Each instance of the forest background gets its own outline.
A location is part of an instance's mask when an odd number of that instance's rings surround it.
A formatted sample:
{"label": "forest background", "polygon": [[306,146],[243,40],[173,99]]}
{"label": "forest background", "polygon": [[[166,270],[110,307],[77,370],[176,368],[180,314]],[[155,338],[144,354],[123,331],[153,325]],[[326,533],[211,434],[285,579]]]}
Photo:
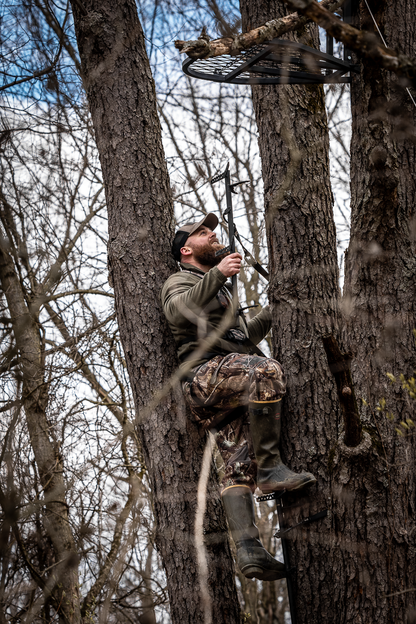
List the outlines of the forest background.
{"label": "forest background", "polygon": [[[173,344],[160,313],[158,291],[174,267],[169,251],[173,225],[172,199],[179,224],[213,210],[222,217],[225,205],[221,186],[211,187],[209,180],[229,162],[235,181],[250,180],[239,192],[236,211],[238,229],[255,256],[271,267],[271,288],[247,267],[241,274],[241,300],[248,305],[270,299],[274,313],[273,335],[267,347],[281,359],[289,377],[284,452],[292,467],[308,466],[322,481],[314,498],[293,506],[293,521],[325,507],[331,511],[322,526],[298,529],[291,543],[291,559],[297,562],[297,608],[300,622],[333,621],[342,610],[346,623],[364,613],[368,621],[414,621],[414,538],[413,415],[415,352],[413,331],[415,314],[414,108],[405,83],[366,60],[352,86],[352,119],[350,111],[350,85],[326,87],[326,111],[322,87],[253,88],[215,85],[190,80],[183,75],[173,40],[195,38],[204,24],[211,36],[230,36],[289,12],[282,3],[137,3],[137,15],[132,3],[74,2],[73,6],[37,0],[2,4],[1,22],[2,65],[0,231],[2,423],[1,467],[0,622],[257,622],[261,624],[288,621],[284,582],[265,584],[234,576],[224,519],[215,489],[215,472],[204,476],[209,481],[205,524],[194,531],[196,497],[205,443],[187,420],[177,383],[167,383],[176,368]],[[371,8],[389,44],[412,56],[415,50],[408,4],[385,1]],[[322,337],[335,336],[352,368],[353,380],[338,393]],[[359,437],[353,444],[344,443],[349,421],[341,399],[356,388]],[[263,539],[271,551],[279,547],[271,537],[276,523],[272,507],[265,504],[257,508]],[[304,42],[319,46],[317,27],[308,26],[295,34]],[[363,2],[356,19],[369,32],[375,27]],[[345,264],[349,232],[350,179],[352,198],[352,238]],[[346,276],[343,299],[337,286]],[[353,160],[349,166],[351,132]]]}

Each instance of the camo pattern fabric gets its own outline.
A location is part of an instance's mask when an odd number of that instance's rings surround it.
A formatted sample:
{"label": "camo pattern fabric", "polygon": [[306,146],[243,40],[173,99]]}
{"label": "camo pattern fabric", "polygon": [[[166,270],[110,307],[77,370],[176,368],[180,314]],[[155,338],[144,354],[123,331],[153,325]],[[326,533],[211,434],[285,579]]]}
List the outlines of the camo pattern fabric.
{"label": "camo pattern fabric", "polygon": [[226,356],[217,356],[195,369],[193,380],[184,382],[183,387],[184,396],[191,410],[194,419],[204,430],[216,430],[217,443],[225,466],[225,473],[221,481],[222,488],[238,484],[249,485],[254,492],[256,485],[256,463],[249,428],[248,410],[240,409],[233,420],[233,411],[242,406],[247,406],[249,401],[271,401],[281,399],[285,394],[286,380],[282,367],[276,360],[255,355],[233,353]]}
{"label": "camo pattern fabric", "polygon": [[240,417],[224,427],[220,432],[216,433],[216,440],[224,466],[220,471],[221,477],[220,479],[221,491],[232,485],[248,485],[254,494],[256,487],[257,466],[249,428],[248,412],[246,409],[245,416]]}

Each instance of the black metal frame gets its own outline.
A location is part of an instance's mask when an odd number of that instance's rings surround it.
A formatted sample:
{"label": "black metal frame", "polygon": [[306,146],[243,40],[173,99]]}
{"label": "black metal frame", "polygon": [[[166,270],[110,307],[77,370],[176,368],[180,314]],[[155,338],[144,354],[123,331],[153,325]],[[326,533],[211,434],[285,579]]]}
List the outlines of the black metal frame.
{"label": "black metal frame", "polygon": [[286,493],[286,489],[258,497],[256,501],[275,501],[279,524],[279,529],[274,535],[275,538],[281,539],[281,543],[285,568],[287,588],[291,618],[291,624],[297,624],[296,608],[295,601],[295,577],[296,567],[290,566],[287,534],[293,529],[299,526],[317,521],[326,518],[328,514],[328,510],[326,509],[302,520],[293,526],[288,526],[286,522],[285,509],[283,502],[283,498]]}
{"label": "black metal frame", "polygon": [[242,52],[236,56],[223,56],[206,59],[185,59],[182,66],[184,73],[191,77],[228,84],[243,84],[247,85],[262,84],[320,84],[347,83],[351,82],[351,77],[344,75],[353,71],[358,71],[358,67],[331,55],[299,43],[280,39],[275,39]]}
{"label": "black metal frame", "polygon": [[[343,6],[338,10],[340,15],[345,23],[350,24],[352,23],[355,16],[356,16],[359,2],[359,0],[345,0]],[[333,55],[333,37],[326,33],[326,53],[332,55]],[[351,64],[352,60],[352,51],[344,46],[344,52],[343,57],[344,61]],[[352,71],[356,71],[354,68]]]}

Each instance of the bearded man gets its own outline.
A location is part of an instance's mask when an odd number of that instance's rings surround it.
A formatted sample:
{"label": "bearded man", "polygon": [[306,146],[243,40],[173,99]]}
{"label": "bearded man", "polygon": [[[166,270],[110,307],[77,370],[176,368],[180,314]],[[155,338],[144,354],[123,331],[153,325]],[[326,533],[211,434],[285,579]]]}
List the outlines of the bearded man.
{"label": "bearded man", "polygon": [[265,493],[284,490],[297,490],[316,482],[315,476],[306,472],[296,474],[283,464],[279,453],[281,400],[285,393],[286,380],[281,366],[276,360],[263,356],[256,346],[271,329],[271,316],[268,306],[247,323],[243,323],[240,315],[233,315],[231,326],[219,335],[207,353],[197,355],[200,341],[218,328],[232,305],[232,294],[226,280],[240,272],[242,258],[240,254],[232,253],[224,257],[215,253],[225,247],[220,244],[214,231],[218,224],[217,215],[210,213],[200,221],[184,225],[176,232],[172,249],[173,256],[180,264],[181,270],[167,279],[161,293],[162,305],[177,346],[180,365],[191,363],[192,370],[183,383],[183,392],[194,419],[202,428],[215,432],[218,446],[225,465],[221,495],[230,529],[237,549],[237,564],[246,577],[269,581],[285,577],[284,565],[272,557],[262,545],[255,522],[253,498],[254,490],[258,487]]}

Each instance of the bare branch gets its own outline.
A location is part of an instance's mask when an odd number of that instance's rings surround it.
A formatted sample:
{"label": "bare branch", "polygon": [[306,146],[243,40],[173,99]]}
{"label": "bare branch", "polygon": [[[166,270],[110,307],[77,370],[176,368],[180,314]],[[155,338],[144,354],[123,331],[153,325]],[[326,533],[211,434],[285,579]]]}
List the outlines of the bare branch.
{"label": "bare branch", "polygon": [[81,614],[84,618],[91,614],[91,609],[94,610],[95,601],[103,588],[108,578],[119,553],[120,546],[123,533],[123,529],[134,503],[137,494],[135,484],[132,478],[131,485],[131,489],[125,505],[117,520],[115,527],[112,544],[96,581],[90,589],[83,602],[81,609]]}
{"label": "bare branch", "polygon": [[[242,33],[233,37],[226,37],[210,41],[206,34],[202,33],[198,40],[184,41],[178,40],[174,42],[176,47],[181,53],[185,53],[192,58],[210,58],[227,54],[235,55],[242,51],[264,42],[280,36],[291,31],[297,30],[305,25],[311,19],[307,17],[300,17],[298,13],[294,13],[285,17],[272,20],[261,26],[246,33]],[[335,11],[343,4],[344,0],[322,0],[321,5],[325,7],[328,11]]]}
{"label": "bare branch", "polygon": [[42,70],[34,71],[30,76],[26,76],[22,78],[17,78],[12,82],[7,84],[0,87],[0,91],[3,91],[14,86],[39,78],[50,73],[56,66],[60,58],[63,46],[65,24],[69,13],[69,5],[67,5],[66,11],[62,27],[61,28],[61,34],[59,42],[59,47],[52,62],[47,67]]}
{"label": "bare branch", "polygon": [[406,56],[384,46],[376,34],[366,31],[361,31],[339,19],[326,9],[323,2],[318,4],[315,0],[283,0],[289,7],[297,10],[321,26],[338,41],[342,42],[347,48],[356,52],[358,56],[375,61],[384,68],[408,79],[412,84],[416,86],[416,60]]}
{"label": "bare branch", "polygon": [[81,66],[74,48],[71,44],[68,38],[58,20],[47,3],[43,4],[40,0],[34,0],[34,2],[37,7],[41,12],[49,26],[52,28],[62,42],[65,49],[71,58],[75,65],[78,72],[81,73]]}
{"label": "bare branch", "polygon": [[0,91],[6,90],[14,86],[40,78],[50,73],[55,67],[59,57],[58,54],[53,63],[48,66],[42,70],[35,71],[31,75],[20,78],[15,80],[0,87]]}
{"label": "bare branch", "polygon": [[49,296],[45,299],[48,301],[53,301],[63,297],[76,295],[79,294],[93,294],[100,295],[112,298],[114,298],[114,294],[102,290],[92,289],[78,289],[70,291],[64,292]]}

